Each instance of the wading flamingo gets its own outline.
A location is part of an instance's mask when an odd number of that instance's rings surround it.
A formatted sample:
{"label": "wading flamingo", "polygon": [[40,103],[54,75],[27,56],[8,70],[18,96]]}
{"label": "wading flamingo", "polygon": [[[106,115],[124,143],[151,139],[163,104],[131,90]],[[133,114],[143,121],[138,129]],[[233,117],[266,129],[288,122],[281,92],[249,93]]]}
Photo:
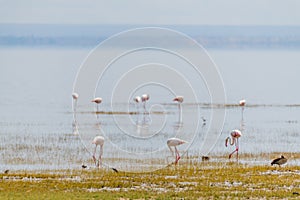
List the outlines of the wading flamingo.
{"label": "wading flamingo", "polygon": [[238,139],[242,136],[242,134],[240,130],[232,130],[230,134],[231,136],[232,137],[227,137],[225,141],[225,145],[227,148],[228,144],[228,141],[230,145],[235,145],[235,150],[230,154],[229,155],[229,159],[230,159],[232,155],[236,152],[237,152],[237,161],[238,159],[239,143]]}
{"label": "wading flamingo", "polygon": [[181,103],[183,102],[184,98],[183,96],[177,96],[172,100],[178,102],[178,105],[179,119],[180,124],[182,121],[182,116]]}
{"label": "wading flamingo", "polygon": [[79,97],[78,93],[72,93],[73,103],[73,111],[76,112],[77,102],[78,97]]}
{"label": "wading flamingo", "polygon": [[143,99],[139,96],[137,96],[132,100],[135,100],[133,101],[137,103],[136,104],[137,112],[139,112],[139,105],[142,100]]}
{"label": "wading flamingo", "polygon": [[146,101],[148,101],[150,97],[149,94],[143,94],[141,97],[142,103],[143,101],[144,113],[147,113],[146,106]]}
{"label": "wading flamingo", "polygon": [[98,97],[94,98],[91,102],[93,102],[97,104],[97,112],[99,112],[99,105],[102,101],[102,99],[103,98]]}
{"label": "wading flamingo", "polygon": [[[93,155],[93,159],[96,166],[97,167],[99,167],[100,168],[102,164],[103,147],[104,143],[104,137],[100,136],[97,136],[93,139],[92,144],[95,144],[95,147]],[[98,144],[100,146],[100,150],[98,162],[97,161],[96,157],[95,156]]]}
{"label": "wading flamingo", "polygon": [[242,108],[242,120],[243,122],[243,118],[244,108],[246,104],[246,100],[244,99],[243,99],[239,101],[239,106],[243,107]]}
{"label": "wading flamingo", "polygon": [[175,151],[175,165],[177,164],[180,158],[181,158],[178,149],[177,151],[177,146],[185,143],[189,143],[186,141],[182,140],[178,138],[171,138],[167,140],[167,144],[173,156],[174,153],[171,147],[174,147]]}
{"label": "wading flamingo", "polygon": [[[73,103],[73,111],[75,114],[77,105],[77,100],[79,96],[78,93],[72,93]],[[74,114],[74,118],[72,124],[73,133],[74,135],[78,135],[77,124],[77,122]]]}

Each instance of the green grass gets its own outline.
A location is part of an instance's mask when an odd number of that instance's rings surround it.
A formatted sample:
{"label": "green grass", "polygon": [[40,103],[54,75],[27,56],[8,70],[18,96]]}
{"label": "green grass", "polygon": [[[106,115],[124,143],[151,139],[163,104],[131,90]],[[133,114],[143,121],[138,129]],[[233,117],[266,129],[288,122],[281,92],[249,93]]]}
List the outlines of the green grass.
{"label": "green grass", "polygon": [[275,167],[267,166],[251,166],[233,163],[203,163],[196,165],[181,165],[176,167],[172,166],[150,173],[128,173],[122,172],[116,173],[112,171],[91,169],[87,170],[45,171],[40,172],[26,171],[11,172],[7,174],[0,174],[0,199],[183,199],[248,199],[258,199],[265,198],[270,199],[285,198],[292,199],[300,198],[300,195],[293,194],[294,191],[300,193],[300,167],[296,166]]}

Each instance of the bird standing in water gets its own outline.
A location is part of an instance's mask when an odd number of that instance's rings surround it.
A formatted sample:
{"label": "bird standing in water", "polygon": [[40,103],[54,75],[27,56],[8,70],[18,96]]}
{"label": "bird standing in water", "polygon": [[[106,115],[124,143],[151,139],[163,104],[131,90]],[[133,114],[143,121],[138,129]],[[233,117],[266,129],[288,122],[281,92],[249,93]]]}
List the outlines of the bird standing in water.
{"label": "bird standing in water", "polygon": [[74,118],[72,124],[73,133],[74,135],[78,135],[79,134],[78,131],[77,127],[77,123],[75,115],[77,104],[77,100],[79,96],[78,93],[74,93],[76,92],[72,93],[73,102],[73,106]]}
{"label": "bird standing in water", "polygon": [[182,121],[182,116],[181,105],[184,99],[184,97],[182,96],[177,96],[172,100],[178,102],[178,106],[179,118],[179,123],[183,122]]}
{"label": "bird standing in water", "polygon": [[243,115],[244,111],[244,108],[246,104],[246,101],[247,100],[243,99],[239,101],[239,106],[243,107],[242,108],[242,120],[243,122],[243,117],[244,113]]}
{"label": "bird standing in water", "polygon": [[76,92],[72,93],[73,103],[73,111],[76,112],[77,102],[78,97],[79,97],[78,93],[74,93]]}
{"label": "bird standing in water", "polygon": [[99,112],[99,104],[102,103],[102,99],[103,98],[98,97],[94,98],[91,102],[95,102],[97,105],[97,112]]}
{"label": "bird standing in water", "polygon": [[279,166],[280,166],[286,163],[287,162],[287,158],[285,158],[282,154],[280,158],[278,158],[274,159],[271,163],[272,166],[276,164]]}
{"label": "bird standing in water", "polygon": [[135,103],[136,101],[136,107],[138,113],[139,111],[139,105],[142,100],[143,99],[139,96],[137,96],[133,99],[134,101]]}
{"label": "bird standing in water", "polygon": [[143,94],[141,97],[142,103],[143,101],[144,113],[147,113],[146,107],[146,103],[150,98],[149,94]]}

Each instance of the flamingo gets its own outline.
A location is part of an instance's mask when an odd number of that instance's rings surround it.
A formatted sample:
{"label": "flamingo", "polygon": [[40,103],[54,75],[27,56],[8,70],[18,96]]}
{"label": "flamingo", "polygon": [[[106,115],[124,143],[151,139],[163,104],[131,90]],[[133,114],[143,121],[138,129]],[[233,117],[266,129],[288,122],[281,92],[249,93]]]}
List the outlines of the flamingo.
{"label": "flamingo", "polygon": [[136,96],[134,99],[135,102],[138,103],[142,101],[140,100],[142,100],[140,96]]}
{"label": "flamingo", "polygon": [[149,94],[143,94],[141,97],[142,103],[143,101],[144,113],[146,113],[146,101],[148,101],[150,97]]}
{"label": "flamingo", "polygon": [[[72,93],[73,103],[73,111],[75,114],[77,105],[77,100],[79,96],[78,93],[74,93],[76,92]],[[74,135],[78,135],[77,126],[77,124],[75,116],[74,115],[74,119],[72,125],[73,133]]]}
{"label": "flamingo", "polygon": [[230,155],[229,153],[229,159],[230,159],[232,155],[236,152],[237,152],[237,158],[238,160],[238,155],[239,145],[238,140],[240,136],[241,138],[242,134],[240,130],[232,130],[230,134],[231,136],[231,138],[229,137],[226,138],[225,143],[226,148],[228,146],[228,142],[230,139],[230,145],[235,145],[236,148],[235,149]]}
{"label": "flamingo", "polygon": [[[100,167],[102,164],[103,147],[104,143],[104,137],[100,136],[97,136],[93,139],[92,144],[95,144],[95,147],[93,155],[93,159],[96,166],[100,168]],[[97,160],[95,156],[97,147],[99,145],[100,147],[100,151],[98,163],[96,162]]]}
{"label": "flamingo", "polygon": [[95,102],[97,105],[97,112],[99,112],[99,104],[102,102],[102,98],[98,97],[94,98],[91,102]]}
{"label": "flamingo", "polygon": [[282,154],[280,158],[278,158],[274,159],[271,163],[272,167],[274,164],[278,164],[276,165],[280,166],[286,163],[287,162],[287,158],[285,158]]}
{"label": "flamingo", "polygon": [[171,147],[174,147],[175,151],[175,165],[176,165],[181,157],[180,157],[178,149],[177,151],[177,146],[185,143],[189,143],[186,141],[182,140],[178,138],[170,138],[167,140],[167,144],[172,154],[174,154],[174,153]]}
{"label": "flamingo", "polygon": [[137,104],[137,111],[139,111],[139,104],[142,100],[143,99],[139,96],[137,96],[133,99]]}
{"label": "flamingo", "polygon": [[184,98],[183,96],[177,96],[172,100],[178,102],[179,117],[179,122],[182,122],[182,116],[181,113],[182,115],[181,108],[181,103],[183,102]]}
{"label": "flamingo", "polygon": [[243,118],[244,108],[246,104],[246,100],[244,99],[243,99],[239,101],[239,106],[243,107],[242,108],[242,120],[243,122]]}
{"label": "flamingo", "polygon": [[76,92],[72,93],[73,102],[74,108],[74,112],[76,112],[77,102],[78,97],[79,97],[78,93],[74,93]]}

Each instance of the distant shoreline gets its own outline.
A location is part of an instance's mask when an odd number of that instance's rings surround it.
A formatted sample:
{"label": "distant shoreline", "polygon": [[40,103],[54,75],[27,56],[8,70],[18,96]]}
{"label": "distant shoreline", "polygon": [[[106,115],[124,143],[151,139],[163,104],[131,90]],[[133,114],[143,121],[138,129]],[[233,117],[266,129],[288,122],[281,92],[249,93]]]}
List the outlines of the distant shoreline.
{"label": "distant shoreline", "polygon": [[[97,45],[101,42],[115,34],[131,29],[145,27],[150,27],[150,25],[76,25],[42,24],[0,24],[0,46],[23,46],[28,47],[33,46],[74,47],[93,47]],[[154,26],[156,27],[167,28],[181,32],[194,39],[206,48],[228,48],[232,49],[263,48],[280,48],[300,48],[300,26],[207,26],[177,25],[164,25],[162,26]]]}

